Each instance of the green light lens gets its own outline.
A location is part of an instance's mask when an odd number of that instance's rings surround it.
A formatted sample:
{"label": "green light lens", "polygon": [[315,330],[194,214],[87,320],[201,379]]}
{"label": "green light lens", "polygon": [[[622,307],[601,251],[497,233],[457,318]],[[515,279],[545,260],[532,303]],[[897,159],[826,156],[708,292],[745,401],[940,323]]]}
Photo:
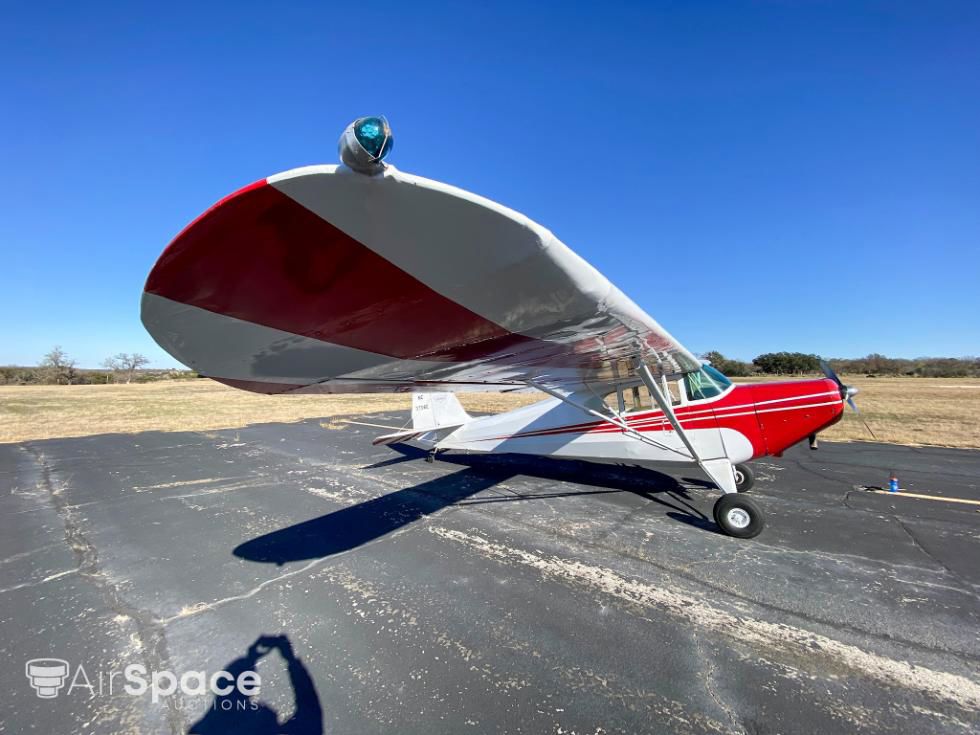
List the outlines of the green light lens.
{"label": "green light lens", "polygon": [[390,152],[392,145],[392,137],[386,120],[378,117],[365,117],[355,123],[354,134],[358,141],[371,156],[377,159],[382,159]]}

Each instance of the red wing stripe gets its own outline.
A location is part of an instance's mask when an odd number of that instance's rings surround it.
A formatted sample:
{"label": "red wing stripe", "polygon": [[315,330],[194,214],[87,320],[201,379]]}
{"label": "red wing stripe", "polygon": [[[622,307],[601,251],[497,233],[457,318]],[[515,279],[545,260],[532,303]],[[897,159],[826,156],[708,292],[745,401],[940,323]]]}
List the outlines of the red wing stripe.
{"label": "red wing stripe", "polygon": [[[460,361],[482,357],[534,340],[508,331],[441,295],[264,181],[242,189],[213,207],[178,235],[161,257],[145,285],[148,292],[223,315],[345,346],[397,358]],[[563,354],[567,349],[548,343],[539,343]]]}

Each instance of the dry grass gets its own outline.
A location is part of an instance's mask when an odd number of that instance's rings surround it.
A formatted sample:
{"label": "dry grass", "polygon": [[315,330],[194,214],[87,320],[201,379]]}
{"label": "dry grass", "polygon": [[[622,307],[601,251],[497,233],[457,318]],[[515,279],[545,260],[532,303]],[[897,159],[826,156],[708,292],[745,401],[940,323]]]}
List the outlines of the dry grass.
{"label": "dry grass", "polygon": [[[107,433],[125,433],[151,430],[172,431],[195,431],[235,427],[264,422],[289,422],[314,417],[331,417],[410,407],[408,395],[264,396],[231,389],[208,380],[166,381],[138,385],[78,386],[0,386],[0,443]],[[844,381],[862,388],[857,403],[880,441],[980,448],[980,379],[875,379],[846,377]],[[537,394],[473,394],[460,396],[465,407],[472,411],[498,412],[539,400]],[[861,422],[848,410],[843,421],[820,436],[829,440],[871,440]]]}
{"label": "dry grass", "polygon": [[[151,430],[166,431],[195,431],[237,427],[264,422],[291,422],[313,417],[331,417],[396,409],[410,409],[409,395],[267,396],[233,389],[209,380],[201,379],[190,381],[166,381],[127,385],[41,386],[0,386],[0,443],[4,443],[60,437],[74,437],[105,433],[131,433]],[[467,408],[476,411],[495,411],[536,401],[536,396],[503,396],[496,394],[477,394],[463,398]]]}

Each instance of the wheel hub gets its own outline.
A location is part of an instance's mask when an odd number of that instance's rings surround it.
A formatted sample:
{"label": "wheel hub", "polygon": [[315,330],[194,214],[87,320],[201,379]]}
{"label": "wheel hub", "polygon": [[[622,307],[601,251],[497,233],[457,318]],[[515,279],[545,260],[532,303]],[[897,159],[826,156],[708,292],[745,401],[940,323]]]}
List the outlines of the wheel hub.
{"label": "wheel hub", "polygon": [[746,528],[751,522],[751,518],[748,512],[741,508],[732,508],[727,513],[727,520],[734,528],[742,529]]}

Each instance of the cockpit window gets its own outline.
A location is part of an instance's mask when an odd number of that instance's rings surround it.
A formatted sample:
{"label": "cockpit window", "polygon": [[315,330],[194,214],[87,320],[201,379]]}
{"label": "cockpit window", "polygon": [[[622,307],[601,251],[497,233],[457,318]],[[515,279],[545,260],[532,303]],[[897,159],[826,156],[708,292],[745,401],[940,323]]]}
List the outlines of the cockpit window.
{"label": "cockpit window", "polygon": [[709,365],[702,365],[700,371],[685,374],[685,384],[688,400],[693,401],[715,397],[725,391],[732,383],[718,371]]}

